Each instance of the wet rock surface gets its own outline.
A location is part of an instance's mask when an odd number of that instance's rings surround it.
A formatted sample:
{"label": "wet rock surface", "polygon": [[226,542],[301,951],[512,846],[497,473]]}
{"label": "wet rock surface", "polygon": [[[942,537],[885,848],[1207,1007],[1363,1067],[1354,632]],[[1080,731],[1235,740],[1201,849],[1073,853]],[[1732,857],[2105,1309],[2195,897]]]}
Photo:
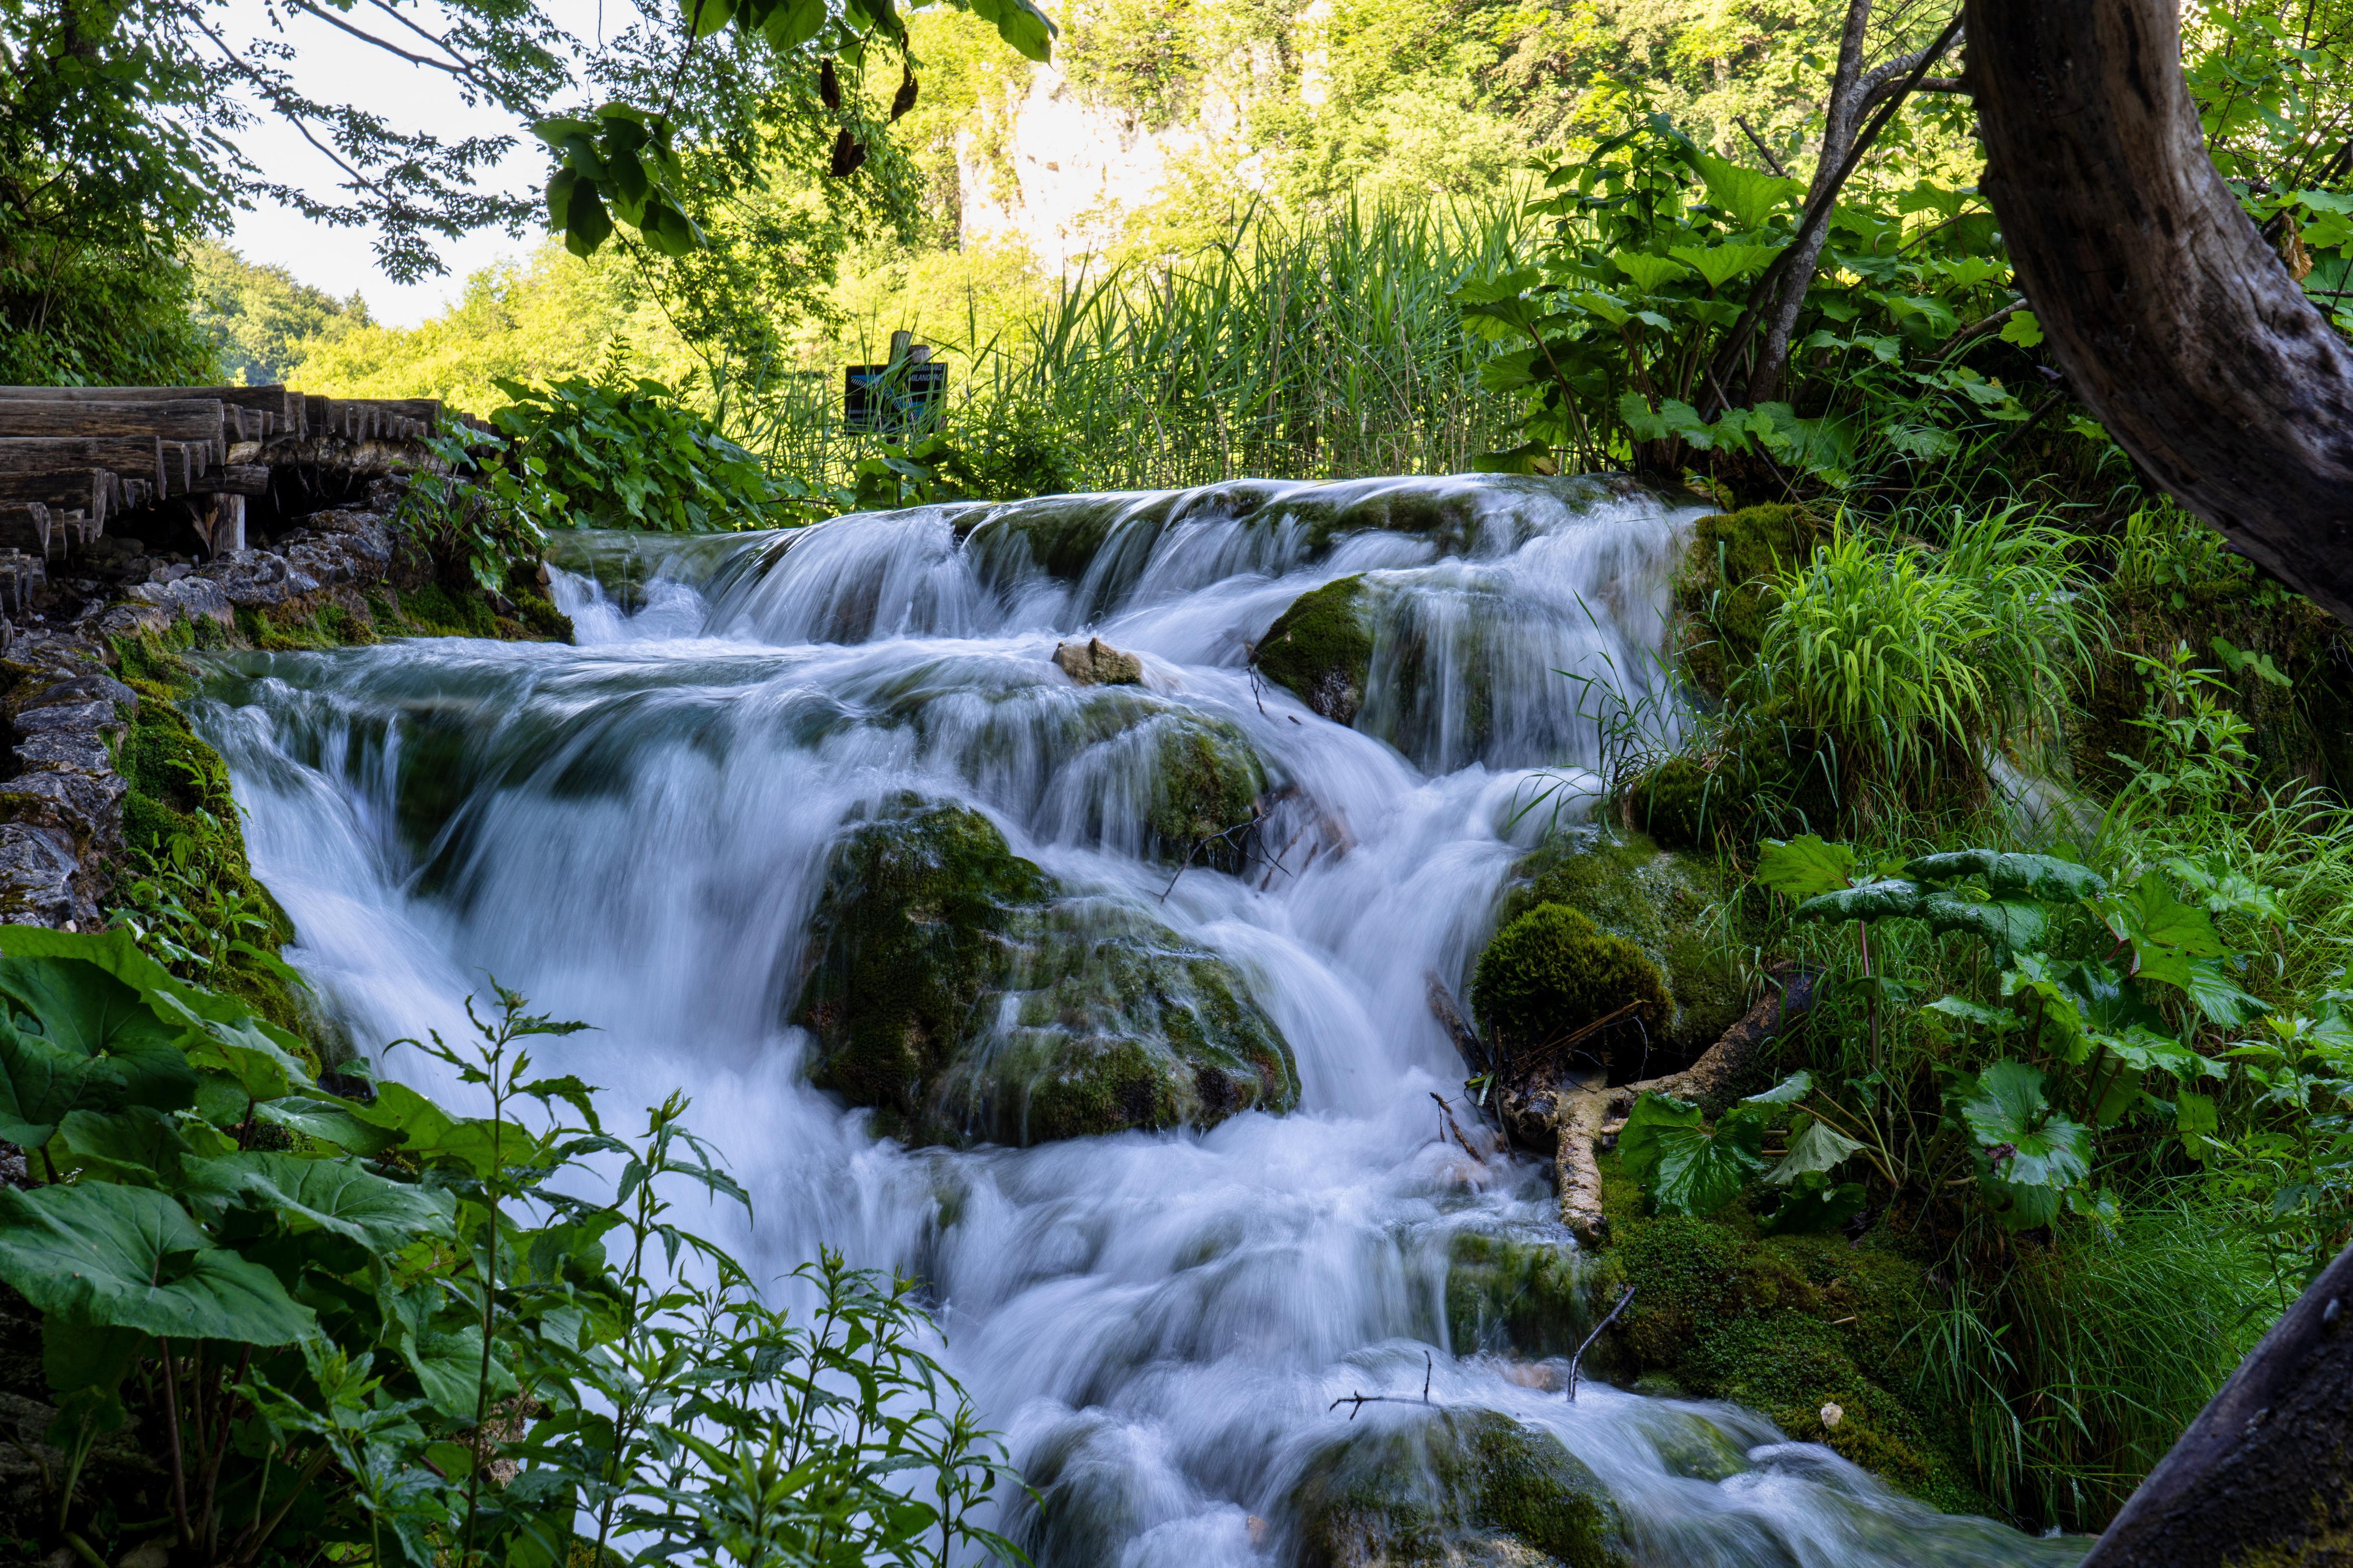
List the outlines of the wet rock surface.
{"label": "wet rock surface", "polygon": [[812,1081],[882,1113],[887,1129],[915,1143],[1031,1143],[1134,1129],[1209,1126],[1247,1109],[1286,1110],[1296,1102],[1299,1081],[1288,1046],[1227,963],[1135,911],[1071,893],[1009,848],[1002,834],[979,812],[904,796],[878,819],[853,826],[838,849],[813,923],[809,966],[792,1015],[818,1038]]}

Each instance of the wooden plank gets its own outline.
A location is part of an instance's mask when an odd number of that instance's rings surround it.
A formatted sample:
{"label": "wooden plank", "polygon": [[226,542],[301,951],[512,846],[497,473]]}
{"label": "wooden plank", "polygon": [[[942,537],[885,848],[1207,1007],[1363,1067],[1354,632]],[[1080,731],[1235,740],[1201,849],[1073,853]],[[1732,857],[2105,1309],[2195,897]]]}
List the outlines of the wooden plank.
{"label": "wooden plank", "polygon": [[152,435],[165,440],[206,444],[208,452],[227,452],[224,406],[218,400],[137,401],[0,400],[0,437],[84,437],[114,435]]}
{"label": "wooden plank", "polygon": [[294,423],[292,403],[301,396],[280,383],[256,386],[75,387],[0,386],[0,400],[127,402],[211,400],[274,416],[280,429],[290,429]]}
{"label": "wooden plank", "polygon": [[27,473],[0,474],[0,501],[15,503],[37,502],[58,508],[81,508],[101,522],[118,507],[118,487],[121,482],[109,470],[92,468]]}
{"label": "wooden plank", "polygon": [[126,478],[145,480],[162,490],[165,481],[163,443],[152,435],[117,437],[11,438],[0,436],[0,472],[36,472],[82,467],[103,467]]}
{"label": "wooden plank", "polygon": [[227,465],[191,482],[192,494],[259,496],[268,493],[270,471],[268,465]]}
{"label": "wooden plank", "polygon": [[306,438],[309,435],[309,405],[315,400],[297,392],[288,392],[287,396],[287,421],[283,432],[297,438]]}

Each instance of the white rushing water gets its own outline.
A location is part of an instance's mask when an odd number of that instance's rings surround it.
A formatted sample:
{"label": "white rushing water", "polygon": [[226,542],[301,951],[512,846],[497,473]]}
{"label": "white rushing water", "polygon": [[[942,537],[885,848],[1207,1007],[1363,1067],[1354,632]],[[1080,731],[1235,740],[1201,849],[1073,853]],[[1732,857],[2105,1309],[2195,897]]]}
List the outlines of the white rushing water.
{"label": "white rushing water", "polygon": [[[1654,666],[1683,512],[1629,486],[1468,479],[1253,488],[847,517],[800,532],[691,543],[591,541],[602,577],[559,576],[579,647],[443,640],[225,660],[197,719],[233,765],[256,869],[299,924],[292,957],[360,1044],[465,1026],[459,1002],[491,973],[545,1010],[598,1026],[554,1050],[621,1105],[652,1103],[681,1084],[758,1206],[740,1247],[774,1275],[825,1247],[926,1278],[948,1342],[944,1353],[1044,1500],[1006,1520],[1046,1568],[1203,1568],[1297,1561],[1285,1497],[1348,1425],[1338,1394],[1419,1387],[1427,1352],[1445,1350],[1449,1248],[1466,1229],[1567,1246],[1540,1165],[1440,1142],[1431,1093],[1459,1096],[1463,1068],[1423,1003],[1425,973],[1462,977],[1543,816],[1513,818],[1545,765],[1592,765],[1592,730],[1563,670],[1634,682]],[[1242,1114],[1209,1131],[1084,1138],[1028,1149],[905,1150],[802,1077],[807,1037],[790,1024],[811,914],[846,820],[908,790],[983,810],[1021,853],[1071,887],[1140,909],[1237,967],[1296,1056],[1303,1094],[1291,1115]],[[2071,1560],[2061,1545],[1932,1512],[1751,1414],[1587,1384],[1574,1405],[1509,1354],[1446,1355],[1430,1373],[1433,1400],[1500,1411],[1556,1435],[1616,1496],[1644,1564],[2009,1564]],[[1190,717],[1235,727],[1281,798],[1264,841],[1283,866],[1170,875],[1137,829],[1152,784],[1151,728]],[[1249,674],[1247,648],[1301,592],[1361,572],[1381,628],[1359,727],[1332,724]],[[1049,661],[1057,642],[1092,637],[1143,656],[1145,689],[1077,687]],[[1359,1425],[1414,1418],[1405,1407],[1370,1405]]]}

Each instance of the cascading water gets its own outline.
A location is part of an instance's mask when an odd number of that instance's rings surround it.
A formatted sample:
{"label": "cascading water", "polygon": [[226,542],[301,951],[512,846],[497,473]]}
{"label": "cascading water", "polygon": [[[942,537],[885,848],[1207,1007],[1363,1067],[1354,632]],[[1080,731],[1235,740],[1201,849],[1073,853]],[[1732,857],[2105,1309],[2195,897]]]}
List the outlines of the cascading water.
{"label": "cascading water", "polygon": [[[741,1250],[778,1273],[824,1245],[930,1280],[956,1371],[1042,1500],[1008,1502],[1007,1524],[1048,1568],[1284,1563],[1303,1554],[1297,1503],[1345,1438],[1428,1418],[1406,1404],[1330,1410],[1344,1394],[1419,1391],[1451,1410],[1490,1409],[1556,1436],[1618,1500],[1635,1559],[1647,1564],[2001,1564],[2069,1562],[2073,1548],[1930,1511],[1748,1413],[1585,1384],[1575,1402],[1510,1353],[1450,1354],[1448,1268],[1466,1233],[1568,1247],[1538,1165],[1441,1140],[1430,1094],[1455,1094],[1462,1068],[1424,1005],[1424,974],[1462,975],[1544,815],[1518,812],[1538,784],[1598,762],[1566,670],[1638,687],[1654,665],[1683,510],[1623,484],[1492,479],[1265,485],[851,516],[794,533],[682,542],[591,536],[557,584],[579,647],[436,641],[222,660],[196,718],[233,766],[256,868],[299,923],[295,960],[357,1042],[464,1027],[459,1002],[488,974],[601,1030],[568,1042],[576,1071],[637,1104],[682,1085],[759,1207]],[[790,1022],[843,834],[911,797],[976,809],[1054,883],[1080,931],[1116,931],[1237,976],[1296,1065],[1297,1110],[1234,1115],[1208,1131],[1128,1131],[1027,1147],[908,1148],[806,1079],[811,1036]],[[1251,675],[1250,647],[1302,593],[1359,574],[1373,632],[1367,686],[1353,728],[1328,721]],[[1246,856],[1178,871],[1161,831],[1171,735],[1243,746],[1268,809]],[[1058,644],[1092,637],[1142,656],[1141,685],[1080,686],[1049,660]]]}

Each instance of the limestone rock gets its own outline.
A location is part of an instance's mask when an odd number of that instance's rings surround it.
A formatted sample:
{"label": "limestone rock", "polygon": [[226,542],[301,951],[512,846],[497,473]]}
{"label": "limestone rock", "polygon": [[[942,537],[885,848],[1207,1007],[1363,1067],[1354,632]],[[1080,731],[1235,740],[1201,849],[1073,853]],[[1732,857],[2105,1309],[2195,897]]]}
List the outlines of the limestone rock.
{"label": "limestone rock", "polygon": [[917,1143],[1001,1142],[1020,1145],[1124,1130],[1211,1125],[1244,1110],[1287,1110],[1297,1100],[1298,1076],[1287,1045],[1228,964],[1135,909],[1070,892],[1011,850],[993,823],[969,808],[903,795],[879,818],[853,825],[837,849],[813,922],[810,961],[791,1016],[818,1037],[811,1081],[884,1113],[886,1127]]}
{"label": "limestone rock", "polygon": [[1113,648],[1097,638],[1091,638],[1085,645],[1058,644],[1051,661],[1079,685],[1136,685],[1142,683],[1142,665],[1139,657]]}
{"label": "limestone rock", "polygon": [[1255,647],[1252,662],[1261,675],[1290,690],[1316,713],[1341,725],[1353,724],[1366,695],[1374,642],[1363,612],[1364,577],[1344,577],[1302,595],[1276,619]]}

